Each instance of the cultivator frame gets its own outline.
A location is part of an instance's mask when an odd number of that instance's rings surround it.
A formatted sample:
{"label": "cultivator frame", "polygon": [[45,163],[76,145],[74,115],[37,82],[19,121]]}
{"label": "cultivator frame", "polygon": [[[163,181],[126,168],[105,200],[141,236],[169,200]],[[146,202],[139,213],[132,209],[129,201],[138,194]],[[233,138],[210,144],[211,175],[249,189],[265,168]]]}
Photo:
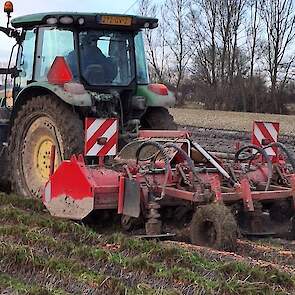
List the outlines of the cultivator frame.
{"label": "cultivator frame", "polygon": [[[266,216],[272,205],[278,202],[287,202],[292,215],[295,207],[295,174],[290,173],[282,154],[275,155],[275,160],[269,157],[265,151],[269,146],[274,145],[285,152],[281,144],[267,141],[267,145],[263,147],[250,145],[242,148],[236,153],[233,160],[228,157],[219,158],[208,152],[199,145],[191,140],[189,133],[185,131],[150,131],[140,131],[139,137],[124,147],[118,155],[110,161],[105,161],[100,153],[100,160],[94,164],[89,165],[89,158],[82,156],[72,156],[71,160],[62,162],[58,168],[51,176],[45,187],[43,195],[43,202],[53,216],[82,220],[95,210],[113,210],[124,217],[125,228],[131,229],[133,222],[145,224],[146,234],[150,236],[158,236],[163,233],[164,213],[166,209],[185,208],[183,217],[192,219],[190,226],[192,236],[201,238],[192,238],[193,242],[219,248],[231,247],[235,244],[238,228],[231,226],[230,232],[224,233],[223,228],[227,227],[227,223],[233,224],[233,215],[241,226],[246,226],[243,231],[248,233],[257,234],[270,233],[269,224],[264,221]],[[250,155],[241,159],[240,156],[247,148],[251,150]],[[219,214],[217,219],[212,217],[210,206]],[[95,140],[102,146],[108,142],[103,142],[101,136]],[[201,214],[203,221],[196,220],[195,214]],[[239,222],[239,216],[243,216],[243,223]],[[54,166],[54,156],[50,166]],[[223,236],[218,238],[222,229]],[[289,159],[291,154],[285,153]]]}

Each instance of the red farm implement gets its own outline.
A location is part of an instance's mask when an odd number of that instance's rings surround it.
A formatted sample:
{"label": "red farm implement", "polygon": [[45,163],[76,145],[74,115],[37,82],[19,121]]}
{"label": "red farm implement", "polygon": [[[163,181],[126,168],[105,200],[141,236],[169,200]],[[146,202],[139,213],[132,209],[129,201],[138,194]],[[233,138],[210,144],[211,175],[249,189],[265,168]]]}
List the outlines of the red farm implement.
{"label": "red farm implement", "polygon": [[[51,176],[44,189],[43,198],[44,204],[52,215],[65,218],[82,220],[95,210],[105,210],[122,215],[122,224],[124,229],[130,229],[135,225],[142,226],[148,236],[162,236],[168,223],[173,223],[178,227],[186,227],[190,229],[190,238],[192,243],[223,249],[230,249],[235,247],[238,232],[255,235],[274,234],[277,225],[290,224],[294,211],[295,189],[295,174],[292,174],[295,164],[288,150],[274,138],[265,133],[258,143],[241,147],[233,154],[209,153],[198,144],[193,142],[186,131],[140,131],[138,138],[129,143],[114,157],[115,151],[113,147],[116,143],[115,130],[110,133],[104,129],[104,133],[92,131],[91,136],[86,137],[86,142],[91,139],[97,156],[72,156],[71,160],[63,162]],[[53,157],[51,167],[55,166]],[[109,127],[114,125],[109,121]]]}

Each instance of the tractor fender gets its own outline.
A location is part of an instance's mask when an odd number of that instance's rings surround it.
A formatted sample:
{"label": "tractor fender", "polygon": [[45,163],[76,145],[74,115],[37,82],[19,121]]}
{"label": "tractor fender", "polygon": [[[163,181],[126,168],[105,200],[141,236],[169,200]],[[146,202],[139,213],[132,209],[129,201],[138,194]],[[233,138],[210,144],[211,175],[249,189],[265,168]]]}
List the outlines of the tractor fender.
{"label": "tractor fender", "polygon": [[70,105],[83,107],[92,106],[92,101],[91,97],[89,93],[85,91],[85,93],[81,94],[75,94],[65,91],[63,87],[61,86],[50,84],[47,82],[33,82],[26,87],[21,90],[16,97],[15,104],[16,102],[16,106],[22,104],[23,99],[33,96],[41,95],[46,94],[53,94],[65,102]]}
{"label": "tractor fender", "polygon": [[136,95],[145,97],[146,101],[146,105],[149,107],[163,107],[167,108],[175,106],[176,100],[175,96],[172,91],[168,91],[168,95],[160,95],[155,93],[148,89],[148,85],[138,85]]}

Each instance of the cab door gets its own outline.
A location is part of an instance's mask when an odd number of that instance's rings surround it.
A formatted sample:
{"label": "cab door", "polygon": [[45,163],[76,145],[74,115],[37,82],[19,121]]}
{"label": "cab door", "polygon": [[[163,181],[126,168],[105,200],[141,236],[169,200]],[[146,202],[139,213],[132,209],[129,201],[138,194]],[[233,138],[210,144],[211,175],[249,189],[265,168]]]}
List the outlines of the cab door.
{"label": "cab door", "polygon": [[19,71],[19,75],[15,78],[14,89],[14,97],[16,97],[19,91],[24,88],[29,84],[33,82],[34,68],[35,53],[36,35],[36,29],[31,30],[27,30],[25,33],[25,38],[22,44],[19,49],[17,60],[17,68]]}

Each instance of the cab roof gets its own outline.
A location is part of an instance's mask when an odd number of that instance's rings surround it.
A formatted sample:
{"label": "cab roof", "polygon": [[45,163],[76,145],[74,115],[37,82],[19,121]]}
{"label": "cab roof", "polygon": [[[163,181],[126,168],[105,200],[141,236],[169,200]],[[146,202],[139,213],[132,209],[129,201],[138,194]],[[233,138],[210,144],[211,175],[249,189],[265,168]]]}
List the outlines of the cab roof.
{"label": "cab roof", "polygon": [[[27,15],[15,18],[10,22],[14,28],[31,28],[39,25],[46,24],[49,18],[55,18],[58,20],[64,16],[68,17],[72,17],[74,21],[68,26],[79,26],[78,21],[80,18],[84,18],[85,22],[83,26],[89,27],[88,26],[104,27],[108,26],[117,27],[121,27],[134,29],[147,28],[156,28],[158,25],[158,19],[148,17],[132,15],[117,14],[103,13],[92,13],[70,12],[49,12],[45,13],[40,13]],[[107,17],[112,17],[116,19],[122,19],[131,18],[131,25],[122,25],[120,22],[115,24],[114,23],[108,24],[104,23],[102,24],[99,20]],[[64,24],[57,23],[56,26],[61,26]],[[147,22],[149,25],[148,27]]]}

